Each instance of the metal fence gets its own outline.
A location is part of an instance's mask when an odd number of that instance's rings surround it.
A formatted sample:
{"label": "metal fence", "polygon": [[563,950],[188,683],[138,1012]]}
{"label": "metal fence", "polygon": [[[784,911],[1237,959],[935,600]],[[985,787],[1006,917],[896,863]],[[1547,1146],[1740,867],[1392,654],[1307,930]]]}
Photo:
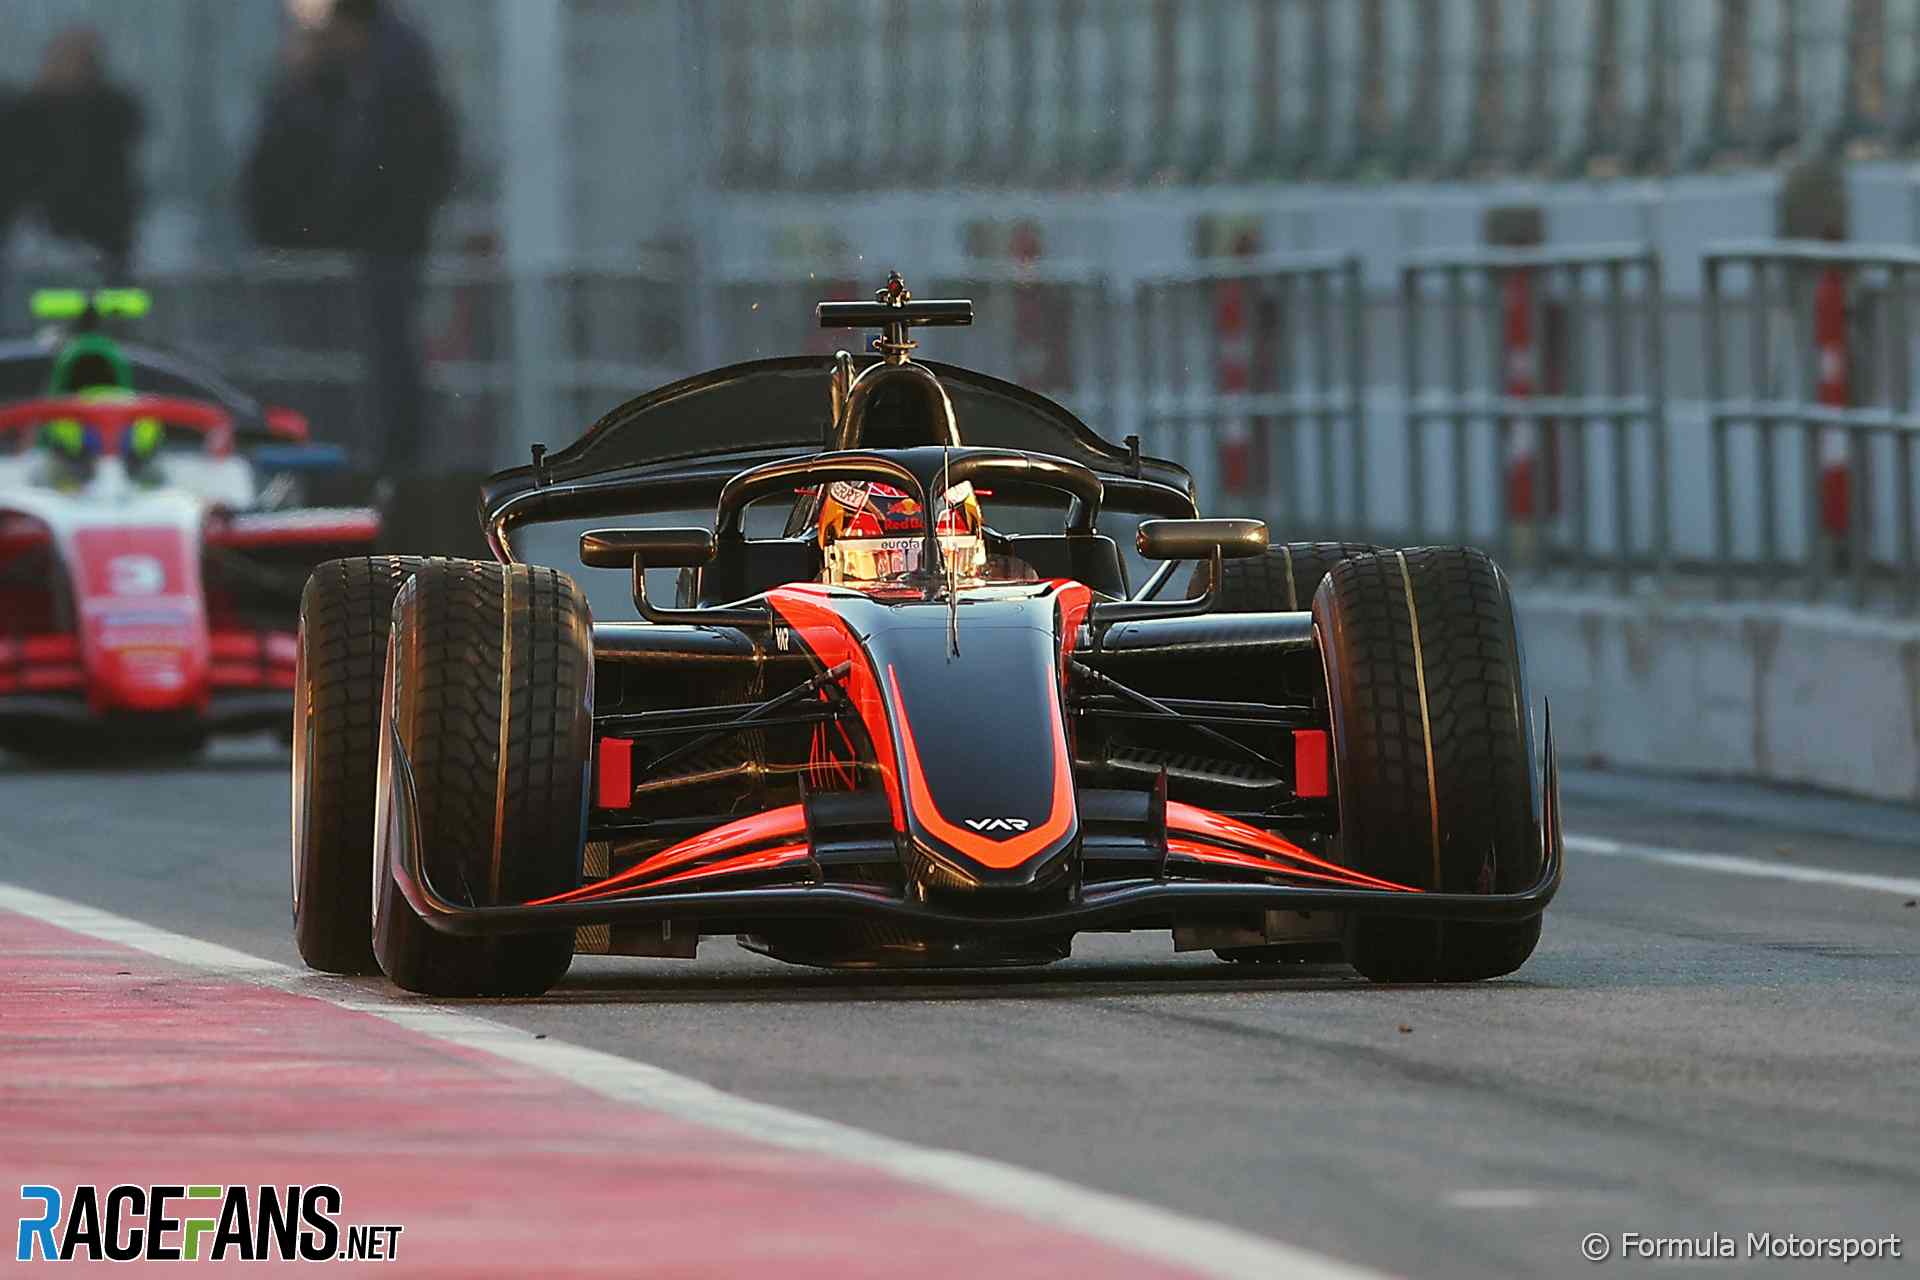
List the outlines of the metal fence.
{"label": "metal fence", "polygon": [[[921,297],[962,293],[974,299],[979,322],[971,328],[939,331],[924,354],[996,374],[1060,400],[1110,439],[1139,434],[1146,450],[1178,458],[1191,467],[1207,500],[1265,516],[1278,527],[1309,528],[1334,537],[1365,528],[1367,492],[1364,343],[1360,340],[1361,264],[1354,255],[1299,254],[1229,259],[1180,271],[1120,278],[1062,262],[988,265],[952,275],[919,275],[911,282]],[[859,296],[869,283],[855,265],[711,282],[703,289],[702,336],[715,363],[808,349],[824,354],[849,341],[846,335],[802,329],[815,299]]]}
{"label": "metal fence", "polygon": [[[925,354],[1004,376],[1063,401],[1110,439],[1130,436],[1192,468],[1207,510],[1263,515],[1278,537],[1482,543],[1519,571],[1576,583],[1811,599],[1911,612],[1920,607],[1911,300],[1920,252],[1768,242],[1715,248],[1704,256],[1700,299],[1665,297],[1661,259],[1644,245],[1600,246],[1575,252],[1470,251],[1397,263],[1398,289],[1368,291],[1359,257],[1305,254],[1220,259],[1172,273],[1123,275],[1044,260],[915,279],[923,297],[951,290],[975,297],[979,324],[937,334]],[[808,327],[814,300],[863,293],[862,263],[772,278],[704,277],[676,263],[586,263],[517,274],[486,260],[435,263],[428,273],[422,324],[431,390],[428,465],[443,476],[469,475],[520,459],[533,439],[562,444],[624,398],[709,365],[848,341]],[[308,412],[319,435],[373,458],[360,413],[362,300],[347,262],[281,257],[153,278],[152,336],[200,352],[255,392]],[[1668,382],[1692,388],[1697,363],[1705,386],[1676,403]]]}
{"label": "metal fence", "polygon": [[1704,321],[1714,535],[1714,567],[1721,594],[1777,593],[1783,585],[1812,599],[1843,597],[1854,606],[1885,596],[1912,612],[1920,580],[1914,456],[1920,421],[1915,411],[1911,303],[1920,254],[1905,250],[1784,242],[1758,242],[1714,247],[1703,261]]}
{"label": "metal fence", "polygon": [[[747,190],[884,189],[903,171],[921,180],[1017,188],[1245,179],[1465,176],[1490,173],[1660,173],[1774,159],[1809,141],[1829,139],[1872,154],[1910,153],[1920,138],[1920,4],[1913,0],[1215,0],[1199,5],[1167,0],[917,0],[768,0],[767,4],[693,5],[691,25],[702,65],[703,116],[713,127],[712,181]],[[894,110],[894,78],[914,84],[911,110]],[[868,122],[888,116],[885,137],[869,137]]]}
{"label": "metal fence", "polygon": [[1665,571],[1671,558],[1661,279],[1659,258],[1646,246],[1603,246],[1570,253],[1512,250],[1425,256],[1406,262],[1400,273],[1402,392],[1407,445],[1405,529],[1412,536],[1491,542],[1517,567],[1612,572],[1623,579],[1636,571]]}
{"label": "metal fence", "polygon": [[1121,308],[1131,322],[1134,358],[1128,364],[1133,428],[1151,448],[1189,463],[1202,490],[1219,503],[1265,517],[1274,528],[1315,528],[1332,537],[1367,527],[1366,368],[1361,320],[1364,303],[1360,262],[1355,255],[1306,255],[1224,260],[1211,267],[1139,278],[1126,285]]}

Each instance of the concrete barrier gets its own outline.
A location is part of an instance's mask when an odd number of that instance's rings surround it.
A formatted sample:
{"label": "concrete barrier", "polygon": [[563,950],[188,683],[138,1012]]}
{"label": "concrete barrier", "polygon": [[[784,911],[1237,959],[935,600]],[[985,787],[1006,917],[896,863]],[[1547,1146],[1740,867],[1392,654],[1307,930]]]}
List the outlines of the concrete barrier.
{"label": "concrete barrier", "polygon": [[1667,601],[1534,590],[1519,588],[1521,625],[1534,696],[1551,699],[1556,742],[1567,765],[1613,765],[1812,786],[1885,800],[1920,803],[1920,623],[1875,619],[1814,607]]}

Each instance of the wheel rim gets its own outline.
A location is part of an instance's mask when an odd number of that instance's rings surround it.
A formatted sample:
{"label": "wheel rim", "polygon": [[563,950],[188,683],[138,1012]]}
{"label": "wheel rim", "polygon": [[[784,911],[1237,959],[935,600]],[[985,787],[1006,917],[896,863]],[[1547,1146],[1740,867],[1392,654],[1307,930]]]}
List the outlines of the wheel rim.
{"label": "wheel rim", "polygon": [[397,715],[399,625],[397,617],[389,627],[383,674],[380,714],[377,720],[376,775],[374,802],[374,846],[371,861],[372,882],[370,888],[371,926],[376,940],[380,937],[383,895],[391,878],[387,860],[391,853],[392,834],[389,828],[394,819],[391,794],[394,767],[392,718]]}
{"label": "wheel rim", "polygon": [[296,921],[299,915],[301,878],[306,858],[306,841],[309,833],[312,798],[312,782],[309,765],[312,758],[313,727],[309,710],[310,696],[306,666],[306,627],[302,619],[297,641],[293,713],[292,754],[291,906]]}

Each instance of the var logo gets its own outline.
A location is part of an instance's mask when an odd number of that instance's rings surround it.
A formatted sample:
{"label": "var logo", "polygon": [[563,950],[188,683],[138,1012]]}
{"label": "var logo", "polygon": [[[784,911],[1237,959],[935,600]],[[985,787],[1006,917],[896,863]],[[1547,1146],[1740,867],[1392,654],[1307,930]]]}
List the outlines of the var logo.
{"label": "var logo", "polygon": [[1017,833],[1026,831],[1031,825],[1027,819],[1015,817],[966,818],[966,824],[975,831],[982,832],[996,831]]}

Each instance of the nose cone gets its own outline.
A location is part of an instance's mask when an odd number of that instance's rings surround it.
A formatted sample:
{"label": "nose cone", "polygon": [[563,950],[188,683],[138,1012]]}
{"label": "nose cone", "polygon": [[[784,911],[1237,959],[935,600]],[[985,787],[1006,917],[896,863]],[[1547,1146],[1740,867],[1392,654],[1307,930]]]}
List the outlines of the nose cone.
{"label": "nose cone", "polygon": [[95,711],[196,711],[204,708],[208,697],[209,639],[193,531],[176,524],[109,524],[78,530],[71,539],[70,564],[80,614],[83,653],[91,675],[92,700]]}
{"label": "nose cone", "polygon": [[915,625],[896,626],[869,638],[893,726],[911,840],[924,859],[920,872],[930,887],[972,890],[1026,890],[1052,884],[1078,836],[1077,808],[1056,672],[1054,636],[1034,626],[1011,607],[1003,624],[967,627],[957,658],[948,652],[943,607],[911,608]]}

